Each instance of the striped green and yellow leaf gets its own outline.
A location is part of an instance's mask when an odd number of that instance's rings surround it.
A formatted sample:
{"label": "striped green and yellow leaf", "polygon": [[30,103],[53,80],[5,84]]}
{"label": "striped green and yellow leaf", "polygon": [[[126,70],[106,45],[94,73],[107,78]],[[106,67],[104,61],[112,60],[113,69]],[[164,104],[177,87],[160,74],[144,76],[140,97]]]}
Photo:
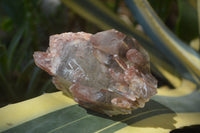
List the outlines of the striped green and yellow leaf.
{"label": "striped green and yellow leaf", "polygon": [[52,93],[43,95],[36,98],[19,103],[15,104],[9,105],[0,109],[0,130],[6,133],[17,132],[28,132],[32,133],[39,132],[46,132],[50,133],[63,132],[92,132],[134,132],[150,132],[154,133],[156,132],[163,133],[168,132],[176,128],[189,125],[200,124],[199,118],[200,118],[199,106],[194,106],[199,104],[200,100],[200,92],[195,84],[187,80],[184,80],[181,85],[181,87],[172,90],[165,86],[165,87],[158,89],[158,94],[153,99],[148,102],[144,108],[138,109],[132,112],[132,115],[124,115],[119,116],[111,117],[88,110],[85,109],[76,104],[73,100],[67,97],[61,92]]}

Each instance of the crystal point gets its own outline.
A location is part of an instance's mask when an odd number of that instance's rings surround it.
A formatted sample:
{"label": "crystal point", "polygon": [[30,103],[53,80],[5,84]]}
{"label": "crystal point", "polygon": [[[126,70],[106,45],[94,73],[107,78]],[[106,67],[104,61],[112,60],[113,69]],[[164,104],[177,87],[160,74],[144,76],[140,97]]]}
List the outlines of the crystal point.
{"label": "crystal point", "polygon": [[156,94],[157,80],[151,75],[150,71],[149,58],[148,54],[136,40],[116,30],[110,30],[93,34],[95,35],[83,32],[73,33],[69,32],[51,36],[49,47],[46,52],[35,52],[34,55],[35,64],[53,76],[53,82],[57,89],[61,90],[70,97],[71,97],[82,106],[111,116],[121,114],[130,114],[132,110],[140,107],[144,107],[145,103],[154,95]]}

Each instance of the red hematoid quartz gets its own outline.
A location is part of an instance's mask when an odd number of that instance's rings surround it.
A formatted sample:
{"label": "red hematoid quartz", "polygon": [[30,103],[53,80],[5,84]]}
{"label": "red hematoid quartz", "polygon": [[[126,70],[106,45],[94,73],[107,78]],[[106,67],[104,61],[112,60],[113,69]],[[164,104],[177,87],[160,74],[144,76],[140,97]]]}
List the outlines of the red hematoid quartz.
{"label": "red hematoid quartz", "polygon": [[94,34],[94,35],[82,32],[74,33],[64,33],[57,35],[50,36],[50,46],[46,52],[35,52],[33,56],[36,64],[41,68],[53,76],[53,82],[57,89],[61,90],[70,97],[72,98],[82,106],[110,116],[121,114],[130,114],[131,111],[139,107],[144,107],[145,103],[154,95],[157,93],[157,80],[150,74],[150,66],[148,54],[135,39],[127,36],[119,31],[113,30],[109,30]]}

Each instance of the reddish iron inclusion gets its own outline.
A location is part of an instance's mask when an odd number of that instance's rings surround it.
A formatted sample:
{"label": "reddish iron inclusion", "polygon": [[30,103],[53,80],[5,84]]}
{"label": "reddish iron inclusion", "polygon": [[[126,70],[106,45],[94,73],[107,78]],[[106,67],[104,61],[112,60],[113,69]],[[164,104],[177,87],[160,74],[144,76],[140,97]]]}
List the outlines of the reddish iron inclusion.
{"label": "reddish iron inclusion", "polygon": [[109,30],[94,34],[94,35],[82,32],[74,33],[64,33],[57,35],[50,36],[50,46],[46,52],[35,52],[34,55],[35,64],[53,76],[53,82],[57,89],[61,90],[70,97],[72,98],[82,106],[110,116],[121,114],[130,114],[131,111],[139,107],[144,107],[145,103],[154,95],[157,93],[157,80],[150,74],[150,66],[148,54],[135,39],[127,36],[119,31],[113,30]]}

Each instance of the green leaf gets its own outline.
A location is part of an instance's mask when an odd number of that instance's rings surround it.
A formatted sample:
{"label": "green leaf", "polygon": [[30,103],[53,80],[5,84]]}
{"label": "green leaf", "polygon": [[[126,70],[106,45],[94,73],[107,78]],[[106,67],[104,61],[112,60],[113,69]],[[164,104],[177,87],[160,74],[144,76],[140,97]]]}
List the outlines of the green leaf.
{"label": "green leaf", "polygon": [[16,87],[20,93],[19,89],[20,90],[21,89],[26,89],[24,88],[25,86],[24,82],[25,82],[30,78],[28,78],[30,75],[34,67],[34,63],[33,59],[31,60],[26,64],[21,72],[21,73],[17,80],[15,84],[15,89]]}
{"label": "green leaf", "polygon": [[186,42],[188,42],[197,37],[198,35],[198,21],[197,12],[189,2],[188,0],[178,0],[178,6],[179,14],[176,27],[176,32],[179,37]]}
{"label": "green leaf", "polygon": [[[3,119],[0,119],[0,131],[4,131],[6,133],[14,132],[18,133],[24,132],[28,132],[32,133],[37,132],[46,132],[50,133],[65,132],[83,132],[87,133],[94,132],[98,133],[99,132],[130,132],[134,131],[139,133],[142,132],[170,132],[170,130],[181,127],[182,126],[186,126],[185,120],[186,121],[191,124],[200,124],[199,118],[200,114],[200,110],[199,106],[195,106],[200,102],[200,92],[195,90],[197,86],[192,83],[182,85],[182,87],[186,87],[186,90],[193,90],[192,93],[185,93],[184,96],[166,96],[158,95],[156,96],[146,104],[144,108],[140,108],[133,111],[131,115],[121,115],[110,117],[81,107],[76,104],[70,99],[59,92],[48,94],[43,95],[39,97],[26,101],[16,104],[5,107],[0,109],[0,117]],[[178,93],[175,88],[172,93]],[[5,114],[10,114],[10,117],[5,116]],[[189,98],[192,102],[187,102]],[[18,114],[12,113],[17,111]],[[164,88],[164,90],[169,89],[170,88]]]}
{"label": "green leaf", "polygon": [[[194,51],[194,50],[179,39],[166,27],[158,17],[149,4],[148,1],[144,0],[136,1],[138,0],[125,0],[126,3],[129,8],[134,16],[144,28],[147,34],[154,42],[157,48],[175,65],[177,70],[185,77],[195,81],[198,85],[200,82],[200,66],[199,68],[200,60],[200,55]],[[189,77],[185,75],[185,73],[189,73]]]}
{"label": "green leaf", "polygon": [[172,2],[174,1],[170,0],[161,0],[163,1],[159,0],[160,1],[153,0],[149,0],[149,2],[154,10],[156,11],[160,18],[164,21],[166,20],[170,13],[171,8],[172,6]]}
{"label": "green leaf", "polygon": [[[150,101],[150,102],[145,108],[134,111],[134,115],[128,115],[112,117],[112,118],[109,117],[104,115],[98,114],[97,113],[80,107],[80,106],[76,105],[69,107],[63,109],[49,114],[36,119],[21,125],[17,127],[7,131],[8,132],[28,132],[26,131],[33,132],[46,132],[50,133],[61,132],[70,132],[68,133],[77,132],[81,132],[81,131],[86,133],[99,132],[114,132],[120,129],[140,120],[145,119],[152,116],[167,113],[172,113],[173,111],[166,107],[154,101]],[[35,125],[34,127],[30,127],[30,125]],[[151,108],[149,107],[152,106]]]}
{"label": "green leaf", "polygon": [[13,65],[12,69],[15,70],[21,70],[19,69],[23,66],[22,65],[24,62],[25,61],[27,60],[27,57],[30,53],[29,47],[31,44],[31,38],[27,36],[23,38],[26,39],[22,42],[16,53],[16,56],[13,58],[18,61]]}
{"label": "green leaf", "polygon": [[40,76],[39,76],[41,72],[41,71],[42,70],[37,67],[36,66],[33,70],[33,75],[32,73],[31,78],[26,92],[25,95],[27,98],[33,93],[36,88],[35,88],[38,83],[38,82],[40,78]]}
{"label": "green leaf", "polygon": [[21,43],[18,42],[20,42],[20,38],[21,39],[24,32],[24,27],[21,27],[17,33],[16,34],[11,41],[11,42],[8,49],[8,63],[7,61],[8,72],[12,71],[11,70],[13,60],[14,54],[16,51],[17,46]]}

